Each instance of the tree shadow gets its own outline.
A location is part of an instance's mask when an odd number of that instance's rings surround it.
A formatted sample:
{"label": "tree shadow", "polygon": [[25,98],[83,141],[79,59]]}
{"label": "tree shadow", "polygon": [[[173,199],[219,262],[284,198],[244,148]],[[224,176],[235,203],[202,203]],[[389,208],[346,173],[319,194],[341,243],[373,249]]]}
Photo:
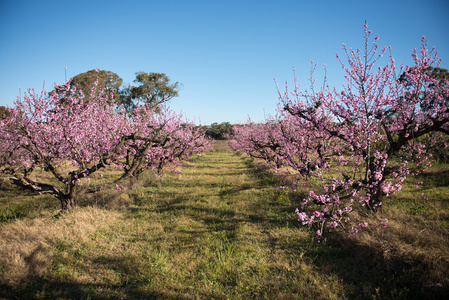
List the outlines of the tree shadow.
{"label": "tree shadow", "polygon": [[418,176],[423,178],[426,180],[431,181],[433,186],[438,187],[444,187],[449,185],[449,170],[440,170],[436,171],[428,171],[424,172]]}
{"label": "tree shadow", "polygon": [[[127,285],[118,285],[74,282],[70,281],[52,280],[41,278],[27,285],[21,286],[12,286],[4,284],[0,284],[0,292],[1,299],[15,299],[19,300],[26,299],[188,299],[176,295],[172,295],[153,290],[142,292],[138,289],[139,282]],[[118,263],[118,260],[109,260],[104,264],[108,266],[112,263]]]}
{"label": "tree shadow", "polygon": [[[436,267],[435,262],[426,261],[420,256],[413,257],[401,255],[391,248],[391,253],[386,253],[385,248],[378,245],[363,243],[356,239],[337,234],[328,239],[326,244],[318,245],[305,255],[319,270],[337,275],[347,287],[348,297],[352,299],[449,299],[449,287],[446,282],[432,282],[431,275],[432,269]],[[438,268],[449,270],[449,264],[447,260],[440,260]]]}
{"label": "tree shadow", "polygon": [[[294,211],[305,194],[289,195],[290,200],[284,203],[277,201],[279,195],[274,192],[260,194],[262,198],[248,204],[245,210],[237,210],[232,205],[241,194],[251,189],[262,190],[271,186],[275,179],[270,177],[266,178],[264,173],[252,166],[246,174],[255,178],[256,186],[234,185],[223,185],[219,191],[219,184],[199,183],[200,188],[212,187],[218,191],[217,195],[224,201],[223,206],[213,207],[198,205],[191,198],[207,198],[209,194],[205,188],[203,196],[196,191],[184,191],[173,195],[157,202],[153,201],[149,207],[137,194],[132,196],[135,205],[128,207],[126,218],[132,218],[149,213],[169,213],[183,214],[205,225],[201,229],[176,227],[176,247],[198,247],[205,233],[216,234],[229,244],[238,239],[238,230],[242,223],[248,223],[259,229],[269,249],[273,252],[281,250],[295,256],[302,257],[322,274],[335,274],[342,282],[345,287],[345,297],[352,299],[449,299],[449,287],[444,285],[430,282],[423,278],[433,266],[419,257],[386,256],[383,249],[374,245],[362,244],[356,240],[335,234],[325,245],[309,245],[310,241],[300,237],[282,238],[270,233],[269,228],[299,227]],[[95,268],[118,271],[120,284],[92,283],[82,283],[69,279],[34,278],[32,282],[14,285],[0,284],[0,296],[6,299],[131,299],[188,299],[189,287],[181,284],[162,291],[155,288],[150,283],[160,275],[156,265],[135,261],[143,257],[124,253],[119,256],[99,253],[91,260]],[[286,273],[284,278],[279,278],[257,288],[253,288],[245,295],[251,298],[274,298],[276,291],[282,290],[282,284],[289,284],[298,278]],[[214,291],[194,291],[197,297],[210,299],[225,298],[223,294]],[[227,287],[232,288],[238,279],[237,275],[230,274],[228,278],[224,278],[220,281]],[[142,242],[147,237],[143,236],[134,241]],[[164,237],[155,237],[155,242]],[[143,265],[151,268],[143,270]],[[274,274],[278,271],[274,270],[268,274]],[[271,265],[266,268],[277,268]]]}

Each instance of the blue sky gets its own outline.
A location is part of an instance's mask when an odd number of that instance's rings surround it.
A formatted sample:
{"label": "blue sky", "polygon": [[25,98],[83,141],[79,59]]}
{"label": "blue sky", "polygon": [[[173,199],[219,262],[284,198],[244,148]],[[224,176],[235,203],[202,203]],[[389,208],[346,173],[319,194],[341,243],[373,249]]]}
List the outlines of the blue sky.
{"label": "blue sky", "polygon": [[425,34],[430,46],[435,46],[443,60],[442,67],[449,68],[449,0],[328,1],[324,0],[304,1],[262,1],[229,0],[225,1],[161,1],[112,1],[45,1],[0,0],[0,105],[11,107],[19,92],[32,87],[40,90],[44,81],[47,91],[51,90],[55,82],[59,84],[64,82],[64,65],[69,78],[95,68],[116,72],[126,83],[132,83],[137,71],[166,73],[172,80],[183,84],[180,96],[170,102],[175,111],[182,111],[187,118],[201,124],[228,122],[234,123],[245,122],[248,116],[257,121],[264,119],[264,115],[274,114],[278,100],[273,77],[283,86],[286,80],[292,82],[294,65],[303,87],[307,88],[311,59],[318,64],[316,76],[321,79],[323,63],[327,65],[328,82],[335,86],[343,82],[341,69],[334,53],[342,53],[341,44],[356,48],[363,46],[363,27],[365,19],[374,35],[379,34],[381,47],[390,45],[396,61],[410,64],[412,49],[420,46],[421,37]]}

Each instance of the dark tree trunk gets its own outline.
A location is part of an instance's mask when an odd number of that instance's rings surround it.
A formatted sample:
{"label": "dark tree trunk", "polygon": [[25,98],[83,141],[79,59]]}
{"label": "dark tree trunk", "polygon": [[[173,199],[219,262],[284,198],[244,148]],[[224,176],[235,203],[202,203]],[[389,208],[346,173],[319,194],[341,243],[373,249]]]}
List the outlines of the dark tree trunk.
{"label": "dark tree trunk", "polygon": [[66,194],[62,191],[51,185],[40,183],[35,182],[27,178],[23,177],[19,179],[15,178],[10,178],[10,181],[17,186],[34,192],[40,194],[50,194],[54,196],[61,201],[61,208],[62,212],[70,211],[75,208],[76,204],[76,200],[75,187],[74,185],[70,185],[66,187]]}
{"label": "dark tree trunk", "polygon": [[74,184],[70,184],[66,185],[66,193],[58,197],[60,199],[61,203],[61,208],[62,212],[66,212],[70,211],[74,209],[76,205],[76,188]]}
{"label": "dark tree trunk", "polygon": [[380,188],[381,187],[376,188],[373,188],[371,191],[371,197],[369,201],[369,205],[366,207],[373,212],[376,212],[381,209],[381,205],[380,204],[382,201],[383,197],[383,193]]}
{"label": "dark tree trunk", "polygon": [[65,196],[60,198],[61,206],[61,211],[64,212],[68,212],[74,209],[76,205],[76,203],[75,198],[73,198],[69,196]]}
{"label": "dark tree trunk", "polygon": [[138,182],[138,180],[139,174],[135,174],[137,173],[136,170],[132,170],[134,171],[128,171],[123,174],[119,179],[114,182],[119,183],[121,183],[127,181],[129,182],[128,187],[131,189],[133,189]]}

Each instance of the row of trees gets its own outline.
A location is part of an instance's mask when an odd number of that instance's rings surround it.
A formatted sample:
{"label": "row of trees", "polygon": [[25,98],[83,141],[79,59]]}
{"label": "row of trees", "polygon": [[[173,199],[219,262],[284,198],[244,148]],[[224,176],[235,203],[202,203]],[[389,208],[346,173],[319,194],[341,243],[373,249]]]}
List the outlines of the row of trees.
{"label": "row of trees", "polygon": [[[72,209],[76,204],[76,198],[89,189],[90,179],[94,177],[97,171],[109,168],[117,168],[122,171],[120,176],[112,185],[119,186],[126,183],[133,184],[146,169],[153,169],[160,172],[166,167],[175,167],[180,161],[189,157],[194,153],[209,150],[211,146],[202,129],[182,120],[182,116],[175,113],[166,104],[157,106],[153,100],[141,104],[136,101],[132,104],[133,110],[117,109],[117,89],[111,84],[102,85],[101,71],[97,71],[98,77],[86,96],[71,80],[48,94],[44,89],[40,94],[31,88],[24,96],[17,99],[14,108],[7,109],[0,121],[0,167],[2,172],[10,174],[9,180],[14,184],[39,193],[50,193],[60,200],[63,211]],[[60,183],[40,182],[32,180],[31,174],[38,168],[47,171]],[[154,96],[158,99],[163,96]]]}
{"label": "row of trees", "polygon": [[[365,41],[363,49],[354,50],[343,45],[347,60],[346,64],[336,55],[346,73],[347,83],[339,89],[324,85],[317,90],[314,84],[313,71],[317,65],[313,65],[310,77],[311,86],[310,90],[300,90],[296,77],[293,90],[289,91],[287,85],[283,93],[278,89],[280,102],[277,116],[262,124],[249,121],[246,125],[233,127],[234,134],[231,143],[232,147],[264,161],[279,172],[287,167],[296,171],[297,179],[291,180],[289,188],[295,189],[310,177],[318,178],[322,184],[320,191],[310,190],[296,214],[303,225],[316,224],[318,235],[340,228],[350,233],[356,233],[361,228],[369,226],[368,222],[352,223],[349,215],[356,204],[366,207],[370,212],[377,212],[382,205],[385,197],[401,190],[404,180],[410,175],[416,175],[429,166],[432,153],[447,148],[449,129],[449,84],[447,70],[439,69],[440,60],[435,49],[429,50],[424,37],[420,51],[413,50],[414,66],[397,69],[391,53],[385,65],[377,66],[384,55],[388,56],[389,48],[378,49],[377,37],[372,41],[371,33],[365,24]],[[386,226],[387,219],[379,219],[380,225]]]}

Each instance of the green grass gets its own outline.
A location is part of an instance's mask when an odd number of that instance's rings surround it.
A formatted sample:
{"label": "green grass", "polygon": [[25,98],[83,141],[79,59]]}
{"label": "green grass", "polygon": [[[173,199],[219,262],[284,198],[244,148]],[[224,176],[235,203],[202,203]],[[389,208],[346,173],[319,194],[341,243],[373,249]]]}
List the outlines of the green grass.
{"label": "green grass", "polygon": [[[193,158],[182,170],[182,177],[170,173],[159,179],[148,174],[137,188],[123,192],[107,192],[94,207],[82,206],[73,212],[55,219],[44,215],[30,215],[13,218],[14,212],[4,213],[6,220],[0,229],[6,242],[17,255],[0,260],[0,296],[15,299],[146,299],[151,298],[174,299],[437,299],[449,294],[447,273],[449,269],[448,216],[449,189],[447,179],[437,172],[446,172],[443,165],[437,166],[417,180],[425,183],[414,190],[414,181],[406,185],[404,192],[387,200],[381,216],[390,218],[390,226],[385,229],[371,230],[349,238],[338,233],[329,237],[326,246],[316,242],[314,232],[300,226],[293,211],[301,203],[301,195],[279,191],[272,186],[276,179],[258,171],[251,160],[233,152],[222,142],[216,145],[216,150]],[[7,193],[18,208],[22,205],[18,198],[24,193],[11,188]],[[23,203],[39,202],[26,193],[22,198]],[[429,200],[424,202],[418,198],[424,189]],[[1,198],[2,207],[7,207],[8,199]],[[22,243],[26,243],[29,250],[25,251]]]}
{"label": "green grass", "polygon": [[3,181],[0,177],[0,224],[8,223],[25,218],[32,218],[42,216],[48,216],[60,207],[59,201],[51,196],[47,195],[35,195],[30,192],[18,189],[7,181]]}

